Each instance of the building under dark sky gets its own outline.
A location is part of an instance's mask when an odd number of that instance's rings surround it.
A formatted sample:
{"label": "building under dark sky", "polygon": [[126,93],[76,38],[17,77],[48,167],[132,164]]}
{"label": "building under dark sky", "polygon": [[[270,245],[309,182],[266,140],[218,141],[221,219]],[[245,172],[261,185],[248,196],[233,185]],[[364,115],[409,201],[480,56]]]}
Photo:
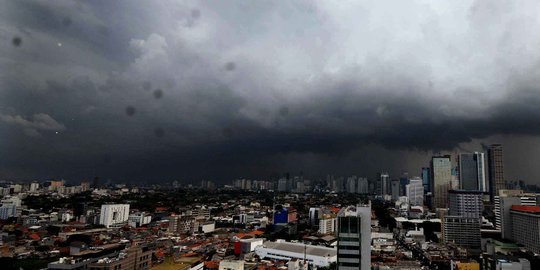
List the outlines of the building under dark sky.
{"label": "building under dark sky", "polygon": [[500,189],[504,189],[506,185],[505,183],[504,172],[503,149],[501,144],[491,144],[488,149],[488,157],[489,183],[490,187],[491,199],[494,196],[498,196]]}

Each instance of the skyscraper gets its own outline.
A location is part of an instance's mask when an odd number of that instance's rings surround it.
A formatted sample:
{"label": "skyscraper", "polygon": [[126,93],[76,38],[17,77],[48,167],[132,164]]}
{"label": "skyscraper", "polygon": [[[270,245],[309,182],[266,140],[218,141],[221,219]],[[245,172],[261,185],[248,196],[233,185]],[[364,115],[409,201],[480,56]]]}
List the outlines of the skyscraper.
{"label": "skyscraper", "polygon": [[459,154],[458,158],[458,162],[459,184],[460,189],[467,190],[478,190],[484,192],[488,192],[488,189],[485,176],[485,164],[484,153],[478,152],[472,153],[463,153]]}
{"label": "skyscraper", "polygon": [[380,188],[379,191],[379,195],[390,195],[390,181],[388,172],[378,173],[379,184],[378,184]]}
{"label": "skyscraper", "polygon": [[489,179],[489,183],[491,199],[493,201],[494,196],[498,196],[499,190],[505,189],[504,169],[503,158],[503,150],[501,144],[492,144],[488,149],[488,163]]}
{"label": "skyscraper", "polygon": [[343,208],[338,214],[338,241],[337,270],[367,270],[371,268],[371,209],[370,204],[366,206],[351,206]]}
{"label": "skyscraper", "polygon": [[431,166],[431,184],[433,191],[433,208],[447,208],[447,196],[450,185],[452,178],[451,172],[452,168],[451,160],[449,154],[444,156],[433,156],[430,164]]}
{"label": "skyscraper", "polygon": [[430,175],[431,177],[430,168],[428,167],[423,167],[422,170],[422,182],[424,189],[424,193],[432,192],[430,184]]}
{"label": "skyscraper", "polygon": [[393,201],[397,201],[400,195],[400,181],[396,179],[395,179],[391,181],[391,193],[392,199]]}
{"label": "skyscraper", "polygon": [[424,195],[423,190],[422,179],[418,178],[412,178],[414,179],[410,179],[410,183],[406,186],[406,196],[408,197],[410,205],[412,206],[416,206],[423,205],[424,201]]}

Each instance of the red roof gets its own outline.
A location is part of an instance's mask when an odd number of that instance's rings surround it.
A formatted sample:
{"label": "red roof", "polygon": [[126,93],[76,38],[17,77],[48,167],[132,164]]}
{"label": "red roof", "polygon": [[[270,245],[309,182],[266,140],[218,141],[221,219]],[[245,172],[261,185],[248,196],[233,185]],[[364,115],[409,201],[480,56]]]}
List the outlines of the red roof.
{"label": "red roof", "polygon": [[329,210],[334,213],[338,213],[340,210],[340,208],[334,207],[330,207]]}
{"label": "red roof", "polygon": [[540,214],[540,206],[532,206],[516,205],[512,205],[511,210],[523,212]]}
{"label": "red roof", "polygon": [[205,267],[211,269],[218,269],[219,267],[219,262],[213,261],[205,261],[204,264]]}

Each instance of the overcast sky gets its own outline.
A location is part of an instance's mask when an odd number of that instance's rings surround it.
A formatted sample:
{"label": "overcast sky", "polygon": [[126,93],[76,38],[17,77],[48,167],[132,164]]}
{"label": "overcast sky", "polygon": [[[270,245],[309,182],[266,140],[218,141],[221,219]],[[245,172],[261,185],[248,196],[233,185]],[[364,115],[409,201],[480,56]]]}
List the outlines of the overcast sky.
{"label": "overcast sky", "polygon": [[238,177],[267,178],[287,172],[313,177],[354,174],[373,177],[378,170],[390,171],[395,177],[404,171],[417,175],[433,153],[457,153],[461,151],[482,151],[486,144],[503,143],[507,179],[540,183],[540,88],[540,1],[522,1],[174,1],[6,1],[0,0],[0,179],[33,179],[62,178],[74,181],[95,176],[118,181],[213,180],[224,182]]}

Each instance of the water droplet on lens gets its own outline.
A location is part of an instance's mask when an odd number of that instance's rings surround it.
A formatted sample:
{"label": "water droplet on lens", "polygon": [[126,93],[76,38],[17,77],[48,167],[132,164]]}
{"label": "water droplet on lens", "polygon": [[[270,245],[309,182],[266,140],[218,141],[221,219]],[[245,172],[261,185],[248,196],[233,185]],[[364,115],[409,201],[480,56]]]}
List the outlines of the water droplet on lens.
{"label": "water droplet on lens", "polygon": [[191,16],[195,19],[196,19],[200,18],[201,14],[200,10],[196,9],[193,9],[191,12]]}
{"label": "water droplet on lens", "polygon": [[19,37],[14,37],[12,40],[12,44],[17,47],[21,45],[22,43],[22,39]]}
{"label": "water droplet on lens", "polygon": [[231,71],[235,69],[236,67],[235,63],[233,62],[228,62],[227,64],[226,62],[225,68],[227,71]]}
{"label": "water droplet on lens", "polygon": [[136,113],[136,109],[135,108],[131,106],[127,106],[125,110],[125,111],[128,116],[132,116]]}
{"label": "water droplet on lens", "polygon": [[154,97],[157,99],[158,99],[162,98],[163,94],[163,91],[160,89],[156,89],[153,93]]}

